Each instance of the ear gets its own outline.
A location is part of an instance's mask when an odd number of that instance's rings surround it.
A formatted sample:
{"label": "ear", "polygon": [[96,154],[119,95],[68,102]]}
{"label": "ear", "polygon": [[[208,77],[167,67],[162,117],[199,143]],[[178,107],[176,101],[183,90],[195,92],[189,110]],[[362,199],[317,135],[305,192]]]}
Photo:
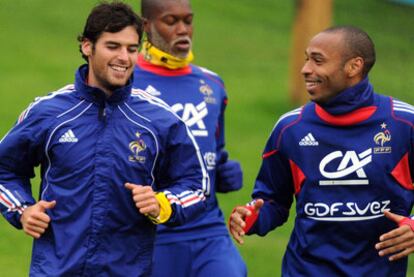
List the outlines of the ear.
{"label": "ear", "polygon": [[346,65],[346,69],[349,77],[352,77],[350,78],[360,75],[362,75],[363,68],[364,66],[364,62],[363,58],[359,57],[356,57],[349,60]]}
{"label": "ear", "polygon": [[89,40],[86,39],[82,41],[81,44],[82,53],[86,56],[88,57],[92,54],[93,46],[92,42]]}
{"label": "ear", "polygon": [[150,23],[148,19],[146,18],[142,18],[143,27],[143,31],[147,34],[150,33]]}

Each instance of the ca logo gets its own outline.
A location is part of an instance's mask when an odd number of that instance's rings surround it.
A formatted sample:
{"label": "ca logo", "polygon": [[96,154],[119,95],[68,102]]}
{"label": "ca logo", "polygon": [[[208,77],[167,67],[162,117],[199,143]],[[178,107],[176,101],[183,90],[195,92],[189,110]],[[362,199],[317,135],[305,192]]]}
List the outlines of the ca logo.
{"label": "ca logo", "polygon": [[[358,154],[354,151],[347,151],[344,156],[341,151],[335,151],[331,153],[324,157],[320,163],[319,168],[320,171],[323,176],[330,179],[336,179],[344,177],[349,175],[355,172],[359,178],[365,178],[367,177],[363,168],[372,161],[372,149],[370,148]],[[358,184],[368,184],[368,180],[363,180],[363,182],[360,180],[343,180],[339,181],[320,181],[320,185],[342,185],[349,184],[347,185]],[[326,171],[326,166],[333,161],[338,158],[342,158],[336,171],[332,172]]]}
{"label": "ca logo", "polygon": [[172,107],[173,111],[179,115],[181,111],[183,111],[181,117],[182,119],[187,125],[191,129],[193,136],[208,136],[208,132],[204,123],[203,118],[207,116],[208,114],[206,103],[204,101],[196,106],[192,103],[187,103],[184,105],[180,103],[174,104]]}

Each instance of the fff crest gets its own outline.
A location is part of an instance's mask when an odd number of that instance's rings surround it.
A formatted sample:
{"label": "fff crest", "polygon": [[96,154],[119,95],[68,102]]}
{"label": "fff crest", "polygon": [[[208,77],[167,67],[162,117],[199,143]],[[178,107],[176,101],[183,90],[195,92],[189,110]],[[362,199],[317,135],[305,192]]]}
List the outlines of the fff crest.
{"label": "fff crest", "polygon": [[376,134],[375,134],[373,139],[376,145],[381,145],[378,147],[374,147],[374,153],[378,154],[387,153],[391,153],[391,147],[389,146],[384,146],[387,142],[391,141],[391,134],[389,130],[387,129],[387,125],[384,123],[382,123],[381,126],[382,131],[381,131]]}
{"label": "fff crest", "polygon": [[213,96],[214,91],[212,89],[204,80],[200,79],[200,89],[199,87],[200,92],[204,95],[204,101],[207,103],[211,104],[215,104],[216,103],[216,99]]}
{"label": "fff crest", "polygon": [[129,148],[132,153],[133,154],[129,156],[129,161],[133,162],[137,162],[144,163],[146,160],[145,156],[143,156],[143,152],[145,151],[147,147],[143,139],[140,136],[142,135],[138,132],[135,133],[137,139],[129,143]]}

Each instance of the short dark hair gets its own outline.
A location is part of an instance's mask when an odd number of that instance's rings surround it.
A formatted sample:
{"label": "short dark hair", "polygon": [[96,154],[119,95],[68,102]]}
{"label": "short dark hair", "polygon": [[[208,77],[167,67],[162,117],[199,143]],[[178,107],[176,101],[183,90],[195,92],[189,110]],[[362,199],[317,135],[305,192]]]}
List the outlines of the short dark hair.
{"label": "short dark hair", "polygon": [[[157,11],[157,9],[161,9],[166,0],[141,0],[141,16],[144,18],[148,19],[152,19]],[[185,0],[189,3],[187,4],[190,4],[190,0]]]}
{"label": "short dark hair", "polygon": [[150,19],[154,16],[154,10],[155,8],[159,8],[161,4],[159,0],[141,0],[141,15],[143,18]]}
{"label": "short dark hair", "polygon": [[[120,31],[129,26],[133,26],[136,30],[140,40],[142,39],[143,27],[141,18],[136,14],[130,6],[121,2],[115,1],[111,3],[102,2],[93,8],[88,17],[82,34],[78,36],[78,41],[81,43],[86,39],[95,44],[103,32],[115,33]],[[83,53],[80,44],[79,48],[83,58],[88,62],[88,58]]]}
{"label": "short dark hair", "polygon": [[345,56],[344,59],[347,60],[354,57],[361,57],[364,61],[364,65],[362,73],[365,78],[371,69],[374,65],[376,61],[376,57],[375,46],[372,40],[366,32],[359,28],[354,26],[346,25],[344,26],[337,26],[329,28],[323,31],[325,33],[338,33],[338,32],[343,34]]}

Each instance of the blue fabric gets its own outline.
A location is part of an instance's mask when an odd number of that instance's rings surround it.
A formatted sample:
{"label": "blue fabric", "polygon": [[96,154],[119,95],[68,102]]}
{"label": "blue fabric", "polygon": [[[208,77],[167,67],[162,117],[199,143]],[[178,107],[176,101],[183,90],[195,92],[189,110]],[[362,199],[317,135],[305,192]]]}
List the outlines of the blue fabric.
{"label": "blue fabric", "polygon": [[241,167],[240,163],[234,160],[228,160],[228,151],[223,150],[221,156],[220,154],[220,159],[217,163],[216,191],[224,193],[240,190],[243,184],[243,176]]}
{"label": "blue fabric", "polygon": [[[228,236],[217,236],[219,237],[201,239],[190,241],[184,241],[160,245],[156,246],[154,252],[154,264],[152,277],[163,277],[167,276],[172,277],[212,277],[242,277],[247,276],[247,269],[239,253]],[[222,261],[228,261],[225,263]]]}
{"label": "blue fabric", "polygon": [[[0,202],[0,210],[7,220],[17,227],[21,227],[17,222],[21,209],[34,203],[30,183],[34,167],[41,165],[40,199],[49,201],[56,200],[55,208],[48,210],[51,222],[46,232],[38,239],[34,240],[30,276],[148,276],[150,272],[155,231],[155,227],[148,218],[138,212],[132,198],[131,192],[124,187],[125,182],[152,186],[154,190],[164,192],[172,203],[173,215],[166,224],[181,224],[201,213],[205,208],[202,186],[208,179],[201,157],[186,126],[168,109],[156,104],[137,91],[131,94],[131,85],[118,89],[109,99],[100,89],[89,87],[85,81],[88,67],[82,66],[77,73],[75,85],[70,85],[47,96],[36,99],[20,117],[17,123],[0,143],[0,191],[13,202]],[[183,206],[182,195],[190,196],[194,201]]]}
{"label": "blue fabric", "polygon": [[348,113],[360,108],[373,105],[374,97],[373,87],[369,82],[368,77],[363,80],[354,86],[346,89],[340,93],[330,101],[327,103],[319,105],[329,113],[333,115],[337,115],[344,114]]}

